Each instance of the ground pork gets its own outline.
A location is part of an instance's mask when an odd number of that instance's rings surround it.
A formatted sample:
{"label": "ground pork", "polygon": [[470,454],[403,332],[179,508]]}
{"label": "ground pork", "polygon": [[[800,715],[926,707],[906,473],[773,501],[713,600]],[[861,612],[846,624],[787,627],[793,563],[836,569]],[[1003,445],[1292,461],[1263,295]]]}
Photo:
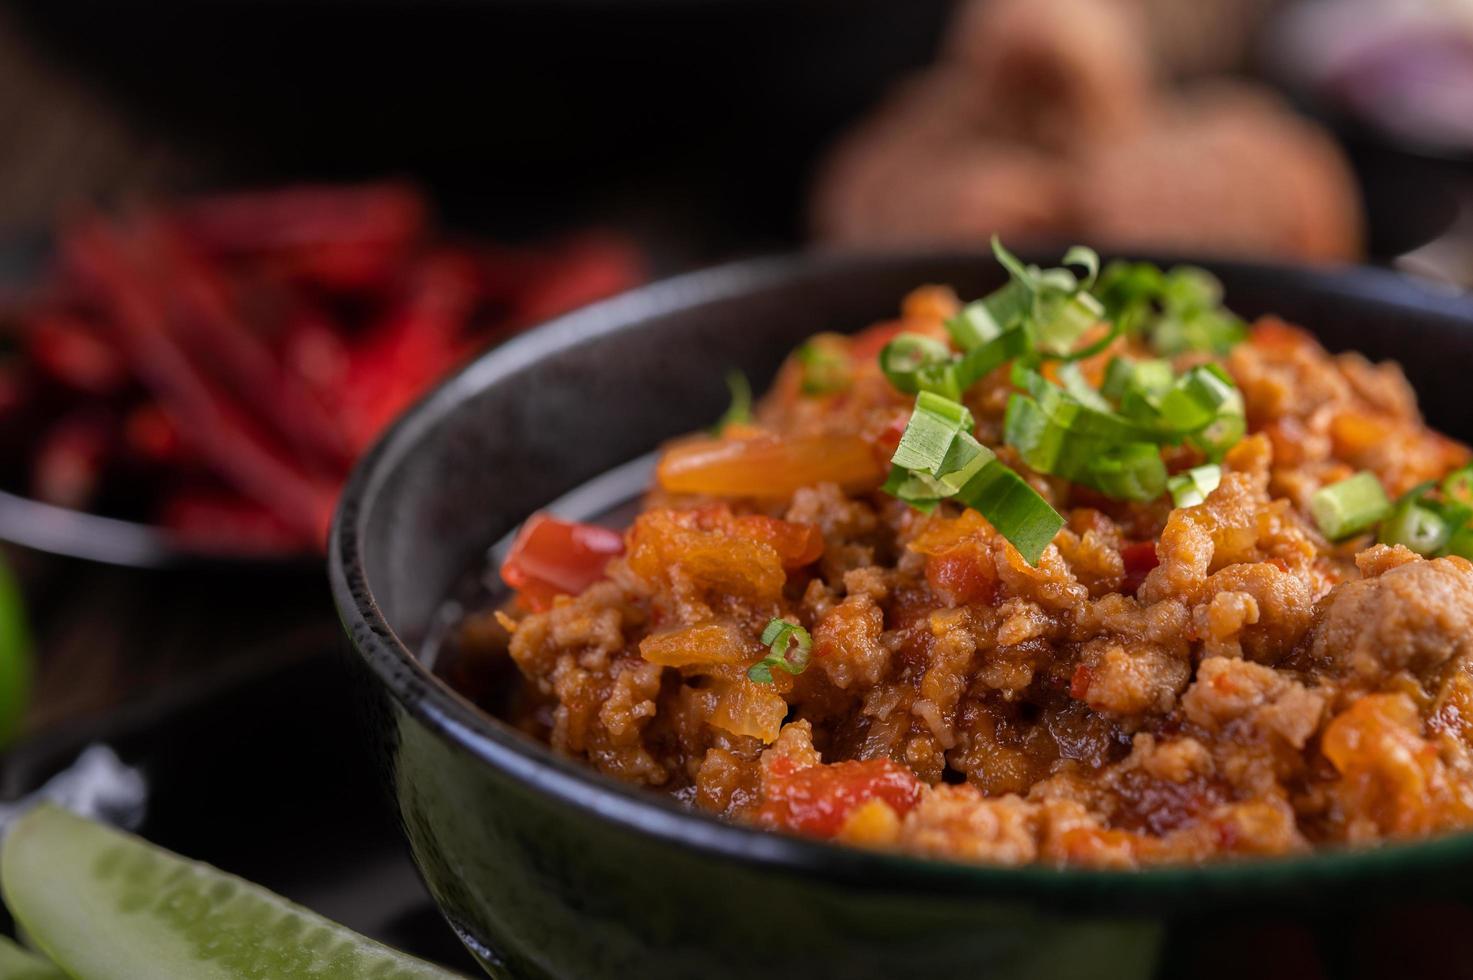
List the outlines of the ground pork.
{"label": "ground pork", "polygon": [[[541,611],[497,610],[500,623],[512,630],[506,653],[521,678],[515,697],[497,702],[519,727],[608,774],[675,794],[689,804],[768,828],[967,861],[1125,867],[1237,854],[1291,854],[1319,844],[1416,836],[1473,824],[1473,565],[1362,541],[1332,546],[1320,536],[1303,505],[1314,489],[1365,467],[1394,491],[1440,475],[1467,459],[1466,449],[1425,427],[1400,371],[1353,355],[1330,356],[1303,331],[1271,319],[1224,362],[1243,391],[1251,433],[1225,459],[1221,485],[1197,506],[1126,505],[1021,469],[1068,522],[1035,566],[1023,560],[980,514],[948,504],[922,514],[875,490],[910,408],[872,366],[879,345],[899,328],[937,336],[958,301],[947,289],[919,291],[898,320],[852,340],[825,339],[839,354],[864,349],[836,391],[805,395],[795,357],[781,371],[754,424],[726,438],[803,439],[813,480],[795,491],[767,498],[654,493],[604,580]],[[803,626],[813,638],[806,671],[773,666],[771,683],[756,683],[746,673],[770,652],[758,637],[774,617]],[[1004,370],[967,393],[978,435],[995,444],[1011,388]],[[879,460],[868,485],[854,483],[859,438]],[[471,618],[463,642],[493,643],[504,631]],[[824,459],[844,459],[846,470],[827,475]]]}

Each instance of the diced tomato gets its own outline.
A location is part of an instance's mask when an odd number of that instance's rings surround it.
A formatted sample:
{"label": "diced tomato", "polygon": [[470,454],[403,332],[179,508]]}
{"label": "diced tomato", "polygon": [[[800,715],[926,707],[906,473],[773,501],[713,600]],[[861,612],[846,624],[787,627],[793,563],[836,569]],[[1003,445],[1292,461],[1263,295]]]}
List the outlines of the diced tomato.
{"label": "diced tomato", "polygon": [[603,527],[560,520],[539,512],[525,522],[501,568],[501,578],[519,592],[524,602],[535,610],[546,608],[557,594],[577,594],[601,578],[608,561],[624,552],[623,538],[619,533]]}
{"label": "diced tomato", "polygon": [[1125,570],[1125,579],[1122,585],[1122,592],[1133,595],[1138,590],[1149,572],[1159,564],[1155,542],[1149,541],[1129,543],[1122,548],[1121,553]]}
{"label": "diced tomato", "polygon": [[822,556],[824,549],[824,540],[821,530],[813,525],[791,522],[762,515],[745,515],[735,519],[733,523],[738,534],[766,543],[777,551],[785,569],[792,570],[812,563]]}
{"label": "diced tomato", "polygon": [[875,759],[796,768],[787,760],[777,760],[764,785],[765,799],[758,811],[757,820],[766,826],[824,838],[837,835],[852,811],[872,800],[881,800],[902,817],[919,802],[921,783],[910,770],[887,759]]}
{"label": "diced tomato", "polygon": [[852,336],[849,351],[850,358],[856,362],[877,357],[882,349],[896,336],[907,328],[907,323],[904,319],[883,322],[870,327]]}
{"label": "diced tomato", "polygon": [[1251,330],[1250,341],[1254,346],[1266,350],[1280,352],[1288,352],[1314,344],[1313,337],[1305,331],[1276,317],[1266,316],[1256,321]]}
{"label": "diced tomato", "polygon": [[993,564],[986,552],[975,544],[965,544],[944,553],[927,557],[925,567],[926,579],[932,590],[952,605],[962,605],[988,601],[993,597],[996,578]]}

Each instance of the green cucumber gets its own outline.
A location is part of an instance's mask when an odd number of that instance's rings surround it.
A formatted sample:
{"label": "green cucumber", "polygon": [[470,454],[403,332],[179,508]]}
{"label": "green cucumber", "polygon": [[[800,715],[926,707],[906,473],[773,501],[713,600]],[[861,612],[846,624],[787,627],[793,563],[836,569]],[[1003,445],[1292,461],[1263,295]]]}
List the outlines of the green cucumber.
{"label": "green cucumber", "polygon": [[383,946],[239,878],[159,849],[140,839],[47,805],[28,813],[13,826],[0,849],[0,884],[7,904],[31,941],[76,980],[441,980],[454,974]]}
{"label": "green cucumber", "polygon": [[53,964],[0,936],[0,980],[69,980],[66,974]]}

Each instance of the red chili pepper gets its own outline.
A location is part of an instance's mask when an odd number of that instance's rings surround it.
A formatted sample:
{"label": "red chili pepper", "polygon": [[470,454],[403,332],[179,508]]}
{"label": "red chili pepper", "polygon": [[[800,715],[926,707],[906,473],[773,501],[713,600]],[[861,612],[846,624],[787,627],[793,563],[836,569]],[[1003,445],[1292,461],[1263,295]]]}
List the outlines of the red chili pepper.
{"label": "red chili pepper", "polygon": [[165,314],[158,300],[140,286],[138,272],[129,262],[111,230],[95,219],[76,227],[62,243],[69,266],[111,311],[108,321],[137,374],[154,393],[183,438],[225,478],[246,495],[258,501],[314,545],[321,545],[332,513],[337,487],[317,480],[298,468],[200,374],[166,329]]}
{"label": "red chili pepper", "polygon": [[94,395],[110,395],[122,388],[129,378],[126,367],[118,353],[101,338],[96,327],[79,317],[63,312],[48,312],[31,318],[24,327],[27,351],[34,362],[46,375],[73,390]]}
{"label": "red chili pepper", "polygon": [[[292,534],[291,546],[320,545],[340,481],[353,454],[374,439],[391,418],[488,341],[626,287],[643,277],[637,254],[620,240],[594,235],[545,250],[436,245],[427,239],[427,204],[414,190],[397,183],[344,188],[301,187],[221,196],[139,214],[127,223],[88,218],[61,236],[60,261],[50,282],[30,295],[20,316],[31,325],[23,370],[0,375],[0,412],[6,421],[6,457],[22,464],[34,456],[32,419],[55,418],[57,397],[94,405],[106,397],[114,445],[101,476],[150,481],[149,492],[178,484],[177,475],[221,481],[208,506],[177,505],[201,534],[219,501],[230,501],[248,516],[262,509]],[[815,542],[794,541],[795,560],[807,560]],[[552,592],[532,581],[524,592],[550,602]],[[222,512],[220,521],[243,529],[255,525]]]}
{"label": "red chili pepper", "polygon": [[178,540],[196,549],[229,553],[249,552],[270,553],[290,550],[301,545],[299,536],[268,510],[253,502],[224,491],[187,490],[178,492],[166,499],[159,513],[159,523],[171,531]]}
{"label": "red chili pepper", "polygon": [[155,222],[145,229],[145,244],[152,248],[151,260],[160,264],[161,291],[166,289],[175,301],[168,322],[195,357],[210,362],[241,399],[309,464],[331,473],[345,473],[351,458],[343,432],[331,414],[294,376],[282,369],[265,343],[241,321],[232,306],[224,278],[201,256],[192,253],[179,236]]}
{"label": "red chili pepper", "polygon": [[310,387],[330,406],[334,406],[349,375],[351,353],[348,342],[331,321],[315,309],[301,308],[290,314],[284,332],[281,357],[286,368]]}
{"label": "red chili pepper", "polygon": [[542,263],[542,268],[523,283],[520,294],[515,301],[506,326],[515,329],[539,323],[595,301],[621,292],[645,279],[641,258],[633,248],[621,241],[605,236],[589,235],[569,243]]}
{"label": "red chili pepper", "polygon": [[124,421],[124,439],[127,446],[138,458],[151,464],[164,466],[178,464],[189,456],[183,446],[177,428],[156,402],[145,402],[131,410]]}
{"label": "red chili pepper", "polygon": [[395,183],[351,187],[310,186],[216,196],[179,208],[176,217],[191,239],[210,255],[250,256],[269,264],[280,278],[333,291],[350,292],[377,290],[396,277],[395,273],[425,235],[428,215],[425,201],[413,188]]}
{"label": "red chili pepper", "polygon": [[31,476],[31,492],[36,499],[62,507],[83,509],[93,500],[99,487],[103,468],[113,436],[109,422],[105,416],[85,409],[65,417],[54,425],[42,436],[32,463]]}
{"label": "red chili pepper", "polygon": [[403,306],[367,333],[352,352],[340,406],[342,422],[356,451],[366,448],[393,418],[457,365],[464,355],[460,336],[473,298],[470,287],[454,263],[429,264],[422,268],[416,288]]}
{"label": "red chili pepper", "polygon": [[177,218],[193,239],[213,253],[242,254],[307,249],[336,244],[406,246],[422,238],[427,224],[427,207],[422,197],[410,186],[390,183],[339,187],[306,185],[273,190],[216,195],[176,208]]}

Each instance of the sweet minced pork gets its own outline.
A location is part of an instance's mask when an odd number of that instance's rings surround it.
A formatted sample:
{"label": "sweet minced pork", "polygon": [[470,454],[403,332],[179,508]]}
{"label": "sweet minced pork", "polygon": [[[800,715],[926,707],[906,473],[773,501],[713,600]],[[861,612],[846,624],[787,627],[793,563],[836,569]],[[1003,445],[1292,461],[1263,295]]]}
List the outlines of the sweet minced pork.
{"label": "sweet minced pork", "polygon": [[[607,774],[674,795],[691,805],[761,827],[965,861],[1116,866],[1301,852],[1316,846],[1422,835],[1473,824],[1473,566],[1458,557],[1429,560],[1363,538],[1332,547],[1303,509],[1316,488],[1369,468],[1394,495],[1466,461],[1465,448],[1425,427],[1401,371],[1351,354],[1331,356],[1299,328],[1264,319],[1223,362],[1244,393],[1251,434],[1228,453],[1222,484],[1198,507],[1124,504],[1024,469],[1008,448],[1000,450],[1068,519],[1034,568],[978,514],[948,503],[927,517],[876,489],[911,406],[873,366],[878,344],[898,326],[935,335],[957,302],[947,289],[926,288],[908,298],[901,321],[825,343],[852,361],[852,381],[838,394],[805,395],[790,361],[749,425],[727,430],[724,442],[748,441],[745,468],[701,471],[693,484],[667,467],[602,580],[579,595],[498,611],[522,685],[509,712],[514,723]],[[765,652],[758,635],[775,615],[804,625],[814,638],[809,669],[756,684],[745,673]],[[1003,370],[968,392],[980,440],[997,447],[1009,385]],[[491,636],[489,615],[471,618],[466,635]],[[1083,365],[1096,377],[1115,348]],[[1173,470],[1200,462],[1181,450]]]}

